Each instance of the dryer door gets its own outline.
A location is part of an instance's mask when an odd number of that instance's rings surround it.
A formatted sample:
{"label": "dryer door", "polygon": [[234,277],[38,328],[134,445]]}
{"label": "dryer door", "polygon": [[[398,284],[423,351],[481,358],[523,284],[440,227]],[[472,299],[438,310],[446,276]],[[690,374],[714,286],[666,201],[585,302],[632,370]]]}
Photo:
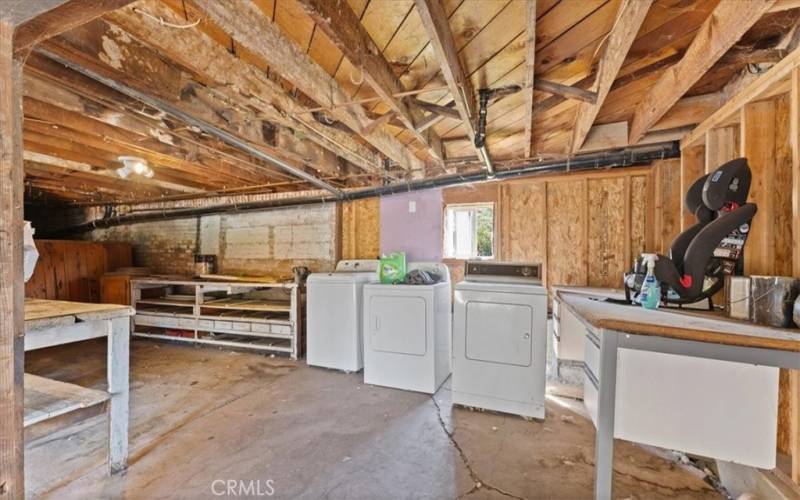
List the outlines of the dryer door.
{"label": "dryer door", "polygon": [[521,366],[530,366],[532,361],[533,317],[533,309],[529,303],[520,303],[518,296],[507,294],[498,294],[502,297],[494,297],[490,294],[482,294],[478,297],[466,299],[465,353],[466,359]]}
{"label": "dryer door", "polygon": [[425,356],[427,349],[427,337],[428,333],[427,320],[428,305],[425,297],[415,296],[380,295],[371,297],[370,302],[369,332],[370,336],[370,348],[375,351],[379,351],[420,356]]}

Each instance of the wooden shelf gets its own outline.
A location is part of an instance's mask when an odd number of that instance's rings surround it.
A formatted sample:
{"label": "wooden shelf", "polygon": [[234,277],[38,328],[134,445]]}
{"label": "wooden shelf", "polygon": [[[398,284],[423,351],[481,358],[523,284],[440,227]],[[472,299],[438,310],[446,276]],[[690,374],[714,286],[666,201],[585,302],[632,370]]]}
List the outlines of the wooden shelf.
{"label": "wooden shelf", "polygon": [[250,299],[230,298],[223,298],[205,302],[199,306],[203,308],[214,309],[227,309],[249,311],[278,312],[289,312],[292,306],[287,302]]}
{"label": "wooden shelf", "polygon": [[72,412],[104,403],[110,398],[107,392],[83,387],[26,373],[24,377],[24,427],[28,427]]}
{"label": "wooden shelf", "polygon": [[136,303],[143,304],[171,306],[188,307],[192,307],[196,304],[192,298],[192,300],[169,298],[153,298],[149,299],[138,299]]}
{"label": "wooden shelf", "polygon": [[[214,282],[180,279],[157,279],[131,280],[131,298],[137,312],[134,318],[134,336],[157,339],[287,353],[295,360],[299,356],[302,345],[299,339],[302,324],[300,301],[302,297],[294,283],[272,283]],[[161,297],[141,297],[157,290]],[[194,295],[185,289],[194,286]]]}

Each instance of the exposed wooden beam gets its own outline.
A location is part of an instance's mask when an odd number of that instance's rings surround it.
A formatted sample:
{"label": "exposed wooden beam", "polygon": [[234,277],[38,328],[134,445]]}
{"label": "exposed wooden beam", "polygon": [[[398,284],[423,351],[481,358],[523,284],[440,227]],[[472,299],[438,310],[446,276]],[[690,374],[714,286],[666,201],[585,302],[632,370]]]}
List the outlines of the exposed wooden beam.
{"label": "exposed wooden beam", "polygon": [[563,97],[567,99],[576,100],[586,103],[595,104],[599,98],[596,92],[586,90],[576,86],[566,85],[542,79],[536,78],[534,81],[534,89]]}
{"label": "exposed wooden beam", "polygon": [[0,466],[0,497],[12,499],[21,499],[25,497],[23,466],[23,376],[24,354],[23,349],[24,299],[22,242],[23,238],[23,224],[22,105],[22,62],[15,58],[13,43],[14,26],[4,19],[0,19],[0,235],[0,294],[0,379]]}
{"label": "exposed wooden beam", "polygon": [[[348,133],[322,124],[315,120],[311,114],[306,114],[307,108],[288,95],[280,85],[266,77],[263,71],[230,53],[226,48],[218,44],[204,31],[199,30],[211,23],[203,23],[195,30],[182,30],[176,34],[175,30],[165,29],[156,22],[137,13],[130,8],[124,8],[105,17],[120,34],[115,37],[108,35],[116,44],[125,47],[125,38],[133,39],[156,49],[164,56],[200,75],[215,87],[217,93],[226,95],[234,103],[260,111],[264,118],[302,133],[309,139],[366,171],[381,176],[386,175],[380,156]],[[186,21],[162,2],[140,1],[137,5],[151,14],[174,24]],[[276,109],[274,114],[269,109]]]}
{"label": "exposed wooden beam", "polygon": [[651,127],[733,46],[750,28],[765,13],[775,4],[775,0],[747,0],[749,1],[722,2],[717,6],[700,28],[681,61],[665,71],[637,106],[632,120],[629,140],[631,144],[638,142]]}
{"label": "exposed wooden beam", "polygon": [[527,2],[526,9],[526,51],[524,80],[525,98],[525,125],[524,148],[524,158],[530,158],[533,154],[533,145],[534,141],[533,132],[533,124],[535,111],[534,106],[535,59],[536,51],[536,35],[537,1]]}
{"label": "exposed wooden beam", "polygon": [[93,79],[146,105],[165,113],[222,141],[270,164],[296,177],[304,180],[339,197],[343,194],[339,189],[300,168],[272,155],[255,146],[243,141],[231,133],[201,119],[195,117],[168,103],[150,96],[124,84],[103,76],[52,54],[47,54],[50,58],[57,61],[89,78]]}
{"label": "exposed wooden beam", "polygon": [[[227,3],[214,0],[195,0],[194,2],[205,14],[212,21],[218,25],[235,40],[250,51],[262,58],[285,78],[313,100],[323,105],[332,105],[336,102],[342,102],[351,98],[332,77],[293,42],[251,2],[240,2],[234,10]],[[365,140],[409,172],[424,172],[425,165],[419,158],[396,138],[380,130],[361,135]],[[333,109],[332,116],[357,133],[370,121],[364,109],[360,107]]]}
{"label": "exposed wooden beam", "polygon": [[687,148],[699,144],[705,139],[705,135],[708,130],[721,126],[725,126],[726,122],[738,119],[740,109],[747,103],[761,98],[765,98],[769,91],[775,87],[777,83],[788,78],[793,70],[800,65],[800,48],[797,48],[767,71],[745,85],[734,93],[730,94],[724,90],[722,92],[726,99],[723,105],[718,108],[714,113],[701,123],[689,134],[681,140],[681,149]]}
{"label": "exposed wooden beam", "polygon": [[603,54],[599,62],[599,67],[593,88],[597,95],[596,103],[582,103],[577,112],[569,145],[569,151],[574,153],[580,150],[612,86],[634,40],[649,10],[652,0],[624,0],[620,7],[615,23],[605,43]]}
{"label": "exposed wooden beam", "polygon": [[[37,16],[17,27],[14,40],[15,51],[19,53],[27,50],[35,44],[54,36],[72,29],[107,13],[125,6],[135,0],[68,0],[55,7],[48,10],[42,9]],[[47,3],[37,0],[28,2],[31,5],[42,5]]]}
{"label": "exposed wooden beam", "polygon": [[436,160],[443,160],[443,152],[438,135],[432,130],[425,133],[417,132],[416,125],[424,115],[412,98],[399,98],[394,95],[406,90],[383,55],[362,24],[359,18],[346,1],[334,0],[298,0],[301,7],[317,24],[317,28],[322,30],[353,65],[360,67],[366,82],[422,144],[426,145],[428,151]]}
{"label": "exposed wooden beam", "polygon": [[[435,53],[443,75],[462,121],[463,126],[471,141],[474,145],[476,133],[474,121],[477,117],[476,104],[474,100],[474,92],[459,59],[449,20],[439,0],[416,0],[416,7]],[[476,149],[479,157],[490,174],[495,170],[485,146]]]}
{"label": "exposed wooden beam", "polygon": [[460,119],[460,113],[453,107],[454,105],[452,102],[448,105],[444,106],[416,99],[415,100],[415,104],[420,108],[424,109],[424,110],[447,118]]}
{"label": "exposed wooden beam", "polygon": [[396,117],[396,113],[394,111],[390,111],[376,118],[362,129],[363,132],[370,133],[374,130],[392,121]]}

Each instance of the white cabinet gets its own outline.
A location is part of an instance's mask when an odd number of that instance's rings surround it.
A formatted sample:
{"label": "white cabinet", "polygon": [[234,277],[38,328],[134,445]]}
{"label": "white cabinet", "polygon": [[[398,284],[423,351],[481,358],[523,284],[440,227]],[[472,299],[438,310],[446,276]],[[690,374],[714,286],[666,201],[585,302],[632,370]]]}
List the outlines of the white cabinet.
{"label": "white cabinet", "polygon": [[[775,468],[775,457],[778,396],[778,368],[686,356],[620,348],[617,357],[616,392],[614,434],[617,438],[766,469]],[[590,331],[585,337],[584,402],[595,425],[597,421],[597,399],[601,358],[598,340]]]}

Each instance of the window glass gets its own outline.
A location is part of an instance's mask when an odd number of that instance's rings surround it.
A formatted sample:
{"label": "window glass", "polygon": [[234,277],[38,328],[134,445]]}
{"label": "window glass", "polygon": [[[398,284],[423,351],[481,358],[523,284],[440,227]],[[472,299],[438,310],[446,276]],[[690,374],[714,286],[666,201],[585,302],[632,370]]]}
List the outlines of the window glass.
{"label": "window glass", "polygon": [[471,259],[481,258],[486,259],[494,258],[494,204],[484,204],[447,205],[445,209],[444,250],[446,258]]}

